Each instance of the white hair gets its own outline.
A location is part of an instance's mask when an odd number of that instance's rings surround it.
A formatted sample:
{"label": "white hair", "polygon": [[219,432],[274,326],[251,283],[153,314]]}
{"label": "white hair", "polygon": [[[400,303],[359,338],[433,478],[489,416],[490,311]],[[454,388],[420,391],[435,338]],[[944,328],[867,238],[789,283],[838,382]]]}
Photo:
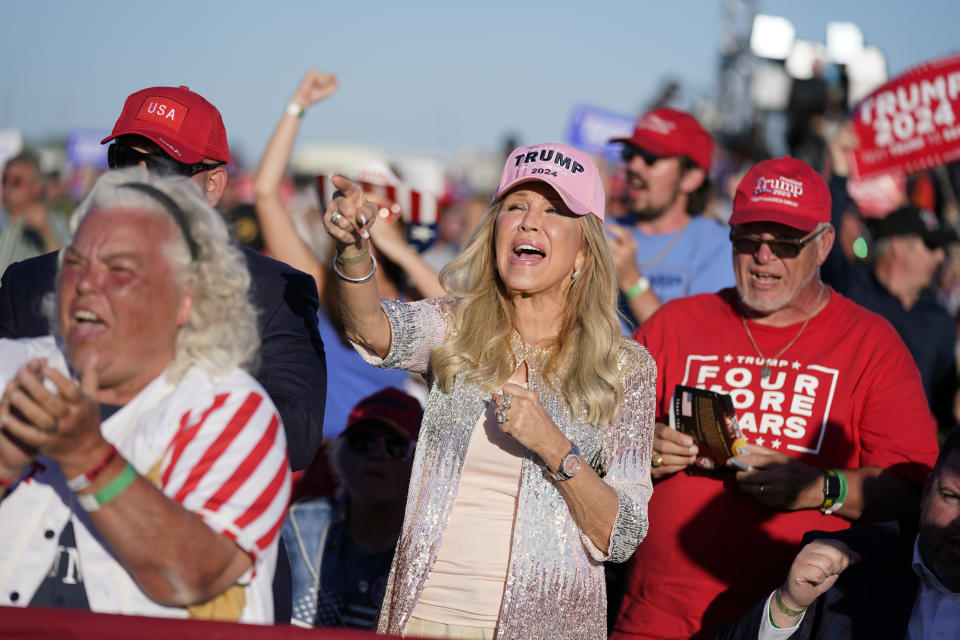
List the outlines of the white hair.
{"label": "white hair", "polygon": [[[71,242],[85,216],[94,209],[124,207],[162,215],[174,221],[180,231],[179,238],[165,248],[179,291],[189,284],[192,288],[193,303],[187,323],[180,329],[176,338],[173,361],[168,370],[168,377],[175,383],[193,366],[199,366],[217,378],[237,367],[253,370],[260,344],[256,310],[249,298],[251,279],[243,254],[229,240],[227,228],[220,214],[206,202],[195,183],[184,177],[156,178],[139,167],[107,172],[98,179],[90,192],[73,213],[70,220]],[[61,251],[59,259],[61,265],[65,254]]]}

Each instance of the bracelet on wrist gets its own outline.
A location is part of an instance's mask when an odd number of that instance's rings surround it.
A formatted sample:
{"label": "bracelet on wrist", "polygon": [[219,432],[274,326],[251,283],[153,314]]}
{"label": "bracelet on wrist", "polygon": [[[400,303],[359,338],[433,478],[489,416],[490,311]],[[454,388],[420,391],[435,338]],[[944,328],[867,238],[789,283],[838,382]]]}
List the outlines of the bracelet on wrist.
{"label": "bracelet on wrist", "polygon": [[369,281],[375,274],[377,267],[377,262],[373,254],[371,252],[370,257],[372,264],[370,272],[361,278],[352,278],[343,274],[339,269],[337,265],[339,261],[339,257],[333,261],[333,269],[338,278],[344,281],[354,283],[363,283]]}
{"label": "bracelet on wrist", "polygon": [[638,280],[631,288],[624,292],[625,299],[629,301],[650,289],[650,283],[648,278],[641,274]]}
{"label": "bracelet on wrist", "polygon": [[841,469],[823,469],[824,483],[824,500],[819,509],[826,515],[831,515],[842,507],[847,497],[848,489],[848,484],[845,475]]}
{"label": "bracelet on wrist", "polygon": [[338,253],[335,260],[340,264],[344,266],[350,266],[362,262],[369,253],[369,245],[368,245],[362,252],[351,258],[347,258]]}
{"label": "bracelet on wrist", "polygon": [[299,103],[295,101],[290,101],[286,108],[286,114],[299,118],[303,118],[305,112],[305,108]]}
{"label": "bracelet on wrist", "polygon": [[777,608],[784,615],[790,617],[799,617],[806,611],[807,607],[803,607],[799,609],[793,609],[787,606],[782,600],[780,587],[774,593],[774,597]]}
{"label": "bracelet on wrist", "polygon": [[123,471],[119,474],[108,484],[99,491],[92,494],[78,494],[77,498],[81,506],[88,512],[96,511],[116,498],[127,489],[136,480],[138,473],[129,462],[126,462]]}
{"label": "bracelet on wrist", "polygon": [[17,482],[23,474],[22,470],[21,472],[14,475],[8,478],[0,477],[0,487],[6,487],[11,486]]}
{"label": "bracelet on wrist", "polygon": [[72,491],[77,492],[85,489],[90,486],[99,474],[105,469],[118,453],[115,446],[111,445],[107,453],[96,465],[86,472],[76,477],[67,480],[67,485]]}

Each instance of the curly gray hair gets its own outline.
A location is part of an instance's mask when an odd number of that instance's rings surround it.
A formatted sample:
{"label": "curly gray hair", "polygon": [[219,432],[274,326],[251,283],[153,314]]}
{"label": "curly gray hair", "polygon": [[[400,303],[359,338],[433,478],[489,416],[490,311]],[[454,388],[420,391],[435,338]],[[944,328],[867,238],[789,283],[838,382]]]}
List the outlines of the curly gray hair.
{"label": "curly gray hair", "polygon": [[[205,201],[195,183],[185,178],[156,178],[139,167],[108,172],[99,178],[90,192],[73,213],[70,220],[71,241],[85,216],[94,209],[106,207],[125,207],[158,214],[173,219],[182,233],[182,239],[165,248],[179,288],[188,284],[192,285],[193,303],[188,321],[180,330],[176,338],[173,361],[168,370],[168,377],[175,383],[193,366],[199,366],[217,378],[237,367],[254,370],[260,343],[256,310],[249,299],[251,278],[241,251],[230,243],[227,228],[220,215]],[[55,308],[50,308],[53,318],[58,317]],[[62,250],[59,257],[61,266],[64,254]]]}

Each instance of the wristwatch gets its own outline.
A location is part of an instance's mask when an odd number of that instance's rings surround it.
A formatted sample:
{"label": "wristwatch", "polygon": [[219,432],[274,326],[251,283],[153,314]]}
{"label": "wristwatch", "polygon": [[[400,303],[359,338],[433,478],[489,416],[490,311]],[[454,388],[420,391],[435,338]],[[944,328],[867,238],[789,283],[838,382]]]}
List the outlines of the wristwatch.
{"label": "wristwatch", "polygon": [[571,442],[571,449],[563,458],[556,472],[552,474],[554,479],[558,481],[565,481],[574,477],[579,471],[581,467],[581,456],[580,451],[576,445]]}
{"label": "wristwatch", "polygon": [[823,469],[824,481],[824,499],[820,509],[824,514],[829,515],[838,510],[843,504],[844,497],[842,489],[842,482],[837,470],[831,469]]}

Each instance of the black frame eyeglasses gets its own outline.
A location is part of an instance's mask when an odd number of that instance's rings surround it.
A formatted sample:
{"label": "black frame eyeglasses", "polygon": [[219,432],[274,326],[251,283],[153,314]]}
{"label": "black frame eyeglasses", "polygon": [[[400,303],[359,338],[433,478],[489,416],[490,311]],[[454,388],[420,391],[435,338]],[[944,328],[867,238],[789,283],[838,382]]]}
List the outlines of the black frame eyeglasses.
{"label": "black frame eyeglasses", "polygon": [[346,445],[351,452],[359,454],[370,454],[382,441],[384,450],[388,457],[398,460],[405,460],[411,457],[416,445],[416,440],[408,440],[398,435],[390,434],[379,434],[359,432],[360,433],[348,433],[344,435]]}
{"label": "black frame eyeglasses", "polygon": [[802,250],[828,227],[823,227],[801,238],[787,238],[783,237],[767,239],[755,234],[736,234],[732,228],[728,237],[733,245],[733,250],[739,253],[752,254],[757,252],[763,244],[767,245],[775,256],[781,259],[789,259],[796,258]]}
{"label": "black frame eyeglasses", "polygon": [[635,156],[640,156],[647,165],[651,166],[663,157],[647,150],[630,144],[624,144],[624,145],[621,151],[621,158],[627,165],[632,161]]}
{"label": "black frame eyeglasses", "polygon": [[202,162],[192,164],[180,163],[161,151],[144,152],[129,146],[113,143],[108,148],[108,168],[113,169],[121,169],[136,166],[143,162],[149,173],[160,176],[165,176],[174,174],[191,177],[199,173],[223,166],[224,162],[212,164]]}

